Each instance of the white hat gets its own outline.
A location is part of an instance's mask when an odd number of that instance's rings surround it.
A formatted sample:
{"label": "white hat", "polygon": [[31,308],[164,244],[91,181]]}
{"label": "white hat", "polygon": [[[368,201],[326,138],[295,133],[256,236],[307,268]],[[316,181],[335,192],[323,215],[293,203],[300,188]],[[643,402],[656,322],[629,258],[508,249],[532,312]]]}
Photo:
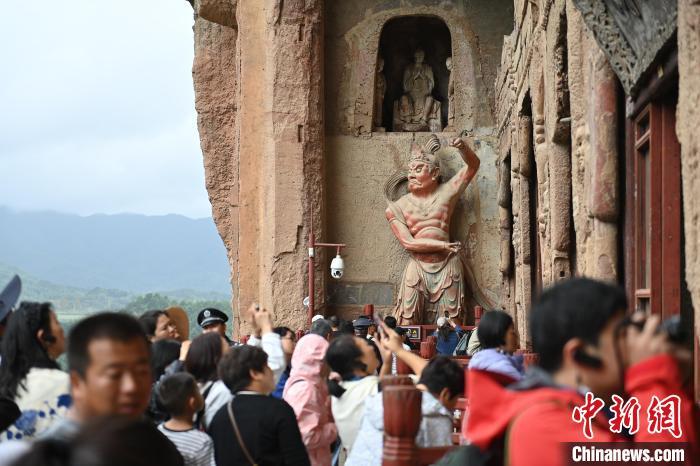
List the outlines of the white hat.
{"label": "white hat", "polygon": [[446,325],[447,323],[447,319],[444,317],[439,317],[437,320],[437,325],[438,327],[442,327]]}
{"label": "white hat", "polygon": [[322,315],[317,314],[312,317],[312,323],[324,318]]}

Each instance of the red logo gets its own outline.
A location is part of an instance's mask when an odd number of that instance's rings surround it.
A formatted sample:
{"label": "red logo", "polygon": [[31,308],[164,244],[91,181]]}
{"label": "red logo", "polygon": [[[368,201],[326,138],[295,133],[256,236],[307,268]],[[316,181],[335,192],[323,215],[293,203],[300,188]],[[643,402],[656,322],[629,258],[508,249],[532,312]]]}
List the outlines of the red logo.
{"label": "red logo", "polygon": [[612,395],[613,403],[610,407],[613,416],[609,421],[610,431],[616,433],[621,433],[623,427],[627,428],[632,435],[636,434],[639,429],[639,417],[641,406],[637,398],[636,397],[632,397],[625,402],[619,395]]}
{"label": "red logo", "polygon": [[585,401],[583,405],[575,407],[572,413],[572,421],[579,423],[583,423],[583,433],[586,438],[591,439],[593,438],[592,425],[592,420],[605,405],[604,401],[596,397],[589,391],[585,396]]}
{"label": "red logo", "polygon": [[667,431],[672,434],[675,438],[680,438],[682,434],[680,419],[680,397],[676,395],[670,395],[660,401],[657,396],[653,396],[650,404],[647,410],[649,425],[648,430],[650,434],[655,433],[660,433],[663,431]]}

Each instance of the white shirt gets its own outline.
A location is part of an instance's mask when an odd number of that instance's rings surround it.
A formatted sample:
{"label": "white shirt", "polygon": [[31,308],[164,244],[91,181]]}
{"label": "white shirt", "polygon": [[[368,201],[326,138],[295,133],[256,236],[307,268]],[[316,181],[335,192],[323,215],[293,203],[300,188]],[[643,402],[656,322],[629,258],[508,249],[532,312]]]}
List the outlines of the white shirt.
{"label": "white shirt", "polygon": [[70,382],[68,373],[62,371],[58,369],[42,368],[31,368],[23,382],[24,388],[19,386],[15,401],[21,412],[21,416],[0,435],[0,441],[11,440],[31,440],[39,435],[55,422],[65,417],[69,407],[72,403],[69,391]]}
{"label": "white shirt", "polygon": [[218,380],[213,382],[207,382],[204,384],[198,384],[202,394],[210,387],[209,391],[205,399],[205,409],[203,418],[201,422],[204,429],[207,430],[211,422],[218,411],[231,400],[233,396],[222,380]]}
{"label": "white shirt", "polygon": [[286,359],[282,348],[280,335],[273,332],[263,334],[260,339],[252,335],[251,336],[248,341],[248,345],[260,347],[264,350],[268,357],[268,361],[267,363],[274,375],[275,386],[277,384],[282,374],[285,370],[287,365]]}
{"label": "white shirt", "polygon": [[340,386],[346,390],[340,398],[332,397],[332,412],[343,447],[350,453],[358,434],[364,413],[365,401],[370,396],[378,393],[379,378],[376,376],[367,376],[359,380],[340,382]]}

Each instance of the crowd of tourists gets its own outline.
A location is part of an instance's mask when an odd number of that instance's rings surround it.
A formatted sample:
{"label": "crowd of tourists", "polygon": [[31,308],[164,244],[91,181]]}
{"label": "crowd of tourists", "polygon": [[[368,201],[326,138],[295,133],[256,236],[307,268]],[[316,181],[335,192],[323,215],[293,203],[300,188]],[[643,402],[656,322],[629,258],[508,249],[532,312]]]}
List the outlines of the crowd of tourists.
{"label": "crowd of tourists", "polygon": [[[452,447],[439,464],[565,465],[570,459],[561,444],[572,442],[681,442],[688,452],[686,464],[699,460],[697,410],[689,391],[693,355],[688,345],[656,317],[629,313],[624,291],[613,285],[581,278],[566,281],[544,291],[530,312],[529,333],[538,364],[524,368],[516,325],[510,314],[499,310],[486,311],[474,332],[446,317],[437,318],[437,356],[423,360],[407,333],[391,315],[382,319],[363,316],[351,321],[317,315],[305,333],[274,325],[273,313],[253,303],[241,316],[253,331],[240,343],[227,336],[227,314],[211,307],[200,311],[197,320],[202,333],[184,342],[175,322],[165,310],[148,311],[139,317],[117,312],[96,313],[76,323],[66,337],[58,319],[61,311],[46,303],[20,301],[19,279],[13,279],[0,296],[0,465],[84,466],[139,465],[381,466],[385,432],[381,377],[397,373],[399,364],[410,369],[412,381],[421,394],[421,423],[414,443],[419,447]],[[651,417],[639,416],[639,425],[610,429],[615,409],[583,409],[592,398],[613,406],[616,400],[634,400],[644,408],[660,400],[678,400],[673,428],[658,428]],[[459,425],[454,416],[461,397],[468,406]],[[471,355],[466,372],[456,354]],[[460,431],[461,446],[454,444],[454,432]],[[57,361],[66,352],[66,371]]]}

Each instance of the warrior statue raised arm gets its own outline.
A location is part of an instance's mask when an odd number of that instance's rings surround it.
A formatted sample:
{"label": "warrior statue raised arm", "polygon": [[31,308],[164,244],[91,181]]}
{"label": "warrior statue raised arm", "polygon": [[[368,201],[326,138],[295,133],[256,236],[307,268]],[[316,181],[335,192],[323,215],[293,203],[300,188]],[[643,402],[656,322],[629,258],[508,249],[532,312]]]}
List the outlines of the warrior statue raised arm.
{"label": "warrior statue raised arm", "polygon": [[461,138],[454,139],[450,145],[457,148],[466,165],[444,184],[439,181],[439,164],[435,153],[441,147],[437,137],[433,134],[423,150],[414,144],[411,150],[411,157],[408,169],[408,193],[389,205],[386,211],[386,217],[395,236],[410,255],[400,286],[395,315],[400,325],[435,323],[437,318],[446,314],[461,321],[465,303],[464,269],[459,252],[462,246],[459,242],[451,242],[449,236],[450,220],[459,197],[474,177],[480,165],[479,159]]}

